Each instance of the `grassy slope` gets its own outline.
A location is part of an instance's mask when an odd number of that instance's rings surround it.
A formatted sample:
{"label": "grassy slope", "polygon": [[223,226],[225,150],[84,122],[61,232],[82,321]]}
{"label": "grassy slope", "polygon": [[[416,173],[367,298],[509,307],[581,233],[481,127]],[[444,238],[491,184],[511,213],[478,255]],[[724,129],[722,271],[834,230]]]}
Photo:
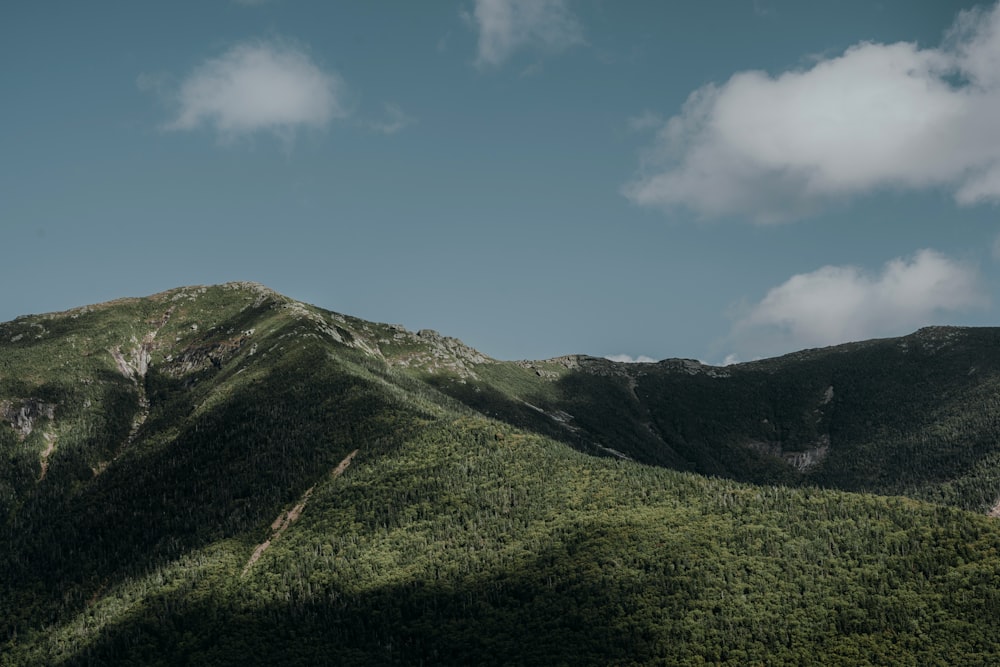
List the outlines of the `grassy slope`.
{"label": "grassy slope", "polygon": [[[1000,531],[992,520],[956,509],[901,499],[771,485],[753,486],[575,452],[553,436],[585,449],[639,442],[630,453],[680,458],[684,442],[664,455],[635,433],[666,432],[667,414],[681,415],[686,403],[656,412],[648,399],[677,373],[632,378],[603,361],[589,371],[553,363],[533,369],[507,364],[474,365],[475,378],[440,372],[434,384],[488,414],[474,411],[418,380],[421,368],[394,370],[368,351],[379,345],[390,361],[423,347],[385,327],[308,309],[254,289],[212,288],[203,293],[186,290],[60,317],[33,318],[0,325],[0,400],[33,397],[58,403],[54,420],[40,419],[24,442],[2,425],[6,556],[0,570],[0,664],[244,662],[606,664],[610,662],[852,664],[962,662],[988,664],[1000,645],[994,618],[999,609]],[[795,414],[810,407],[829,379],[805,372],[759,402]],[[158,327],[150,369],[139,386],[116,369],[109,349],[138,342]],[[276,516],[296,503],[312,487],[302,517],[275,541],[244,578],[240,572]],[[59,435],[47,476],[38,482],[46,429]],[[524,403],[573,414],[573,430]],[[143,392],[149,402],[148,416],[129,441]],[[354,448],[361,451],[339,478],[330,472]],[[761,419],[753,403],[736,428]],[[45,325],[43,338],[7,341]],[[821,426],[838,434],[833,410]],[[774,423],[804,424],[778,411]],[[703,405],[689,383],[691,406]],[[690,424],[674,416],[694,443]]]}

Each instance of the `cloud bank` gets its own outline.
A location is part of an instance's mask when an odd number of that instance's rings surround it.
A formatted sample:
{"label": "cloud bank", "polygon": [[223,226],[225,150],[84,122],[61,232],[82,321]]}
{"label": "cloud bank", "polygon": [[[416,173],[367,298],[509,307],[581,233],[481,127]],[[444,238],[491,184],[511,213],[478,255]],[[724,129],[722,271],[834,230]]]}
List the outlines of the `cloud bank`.
{"label": "cloud bank", "polygon": [[909,258],[897,258],[886,263],[879,274],[871,275],[854,266],[826,266],[812,272],[796,275],[771,290],[735,324],[731,336],[741,358],[768,356],[799,349],[908,333],[922,326],[937,323],[944,314],[986,307],[988,300],[977,269],[935,251],[924,249]]}
{"label": "cloud bank", "polygon": [[604,358],[614,362],[627,363],[656,363],[657,360],[644,355],[640,355],[636,358],[626,354],[617,354],[615,355],[606,355]]}
{"label": "cloud bank", "polygon": [[466,17],[479,33],[476,65],[481,68],[500,66],[518,50],[534,50],[546,52],[559,52],[583,42],[583,29],[577,18],[570,11],[565,0],[476,0],[472,14]]}
{"label": "cloud bank", "polygon": [[935,187],[948,188],[960,205],[1000,201],[1000,30],[1000,2],[991,8],[962,11],[938,48],[920,48],[914,43],[859,43],[835,58],[820,60],[808,69],[772,75],[759,71],[738,72],[722,85],[709,84],[692,93],[679,114],[660,125],[653,145],[646,150],[637,177],[622,190],[636,204],[668,209],[684,207],[705,217],[746,216],[759,223],[784,222],[809,215],[834,200],[885,188],[912,189]]}
{"label": "cloud bank", "polygon": [[298,127],[322,128],[332,120],[348,115],[344,106],[345,86],[335,73],[323,71],[301,50],[281,44],[255,42],[235,46],[219,57],[208,60],[194,70],[181,84],[177,96],[178,111],[176,117],[164,127],[168,130],[191,130],[206,126],[212,127],[223,139],[263,131],[270,131],[286,137]]}

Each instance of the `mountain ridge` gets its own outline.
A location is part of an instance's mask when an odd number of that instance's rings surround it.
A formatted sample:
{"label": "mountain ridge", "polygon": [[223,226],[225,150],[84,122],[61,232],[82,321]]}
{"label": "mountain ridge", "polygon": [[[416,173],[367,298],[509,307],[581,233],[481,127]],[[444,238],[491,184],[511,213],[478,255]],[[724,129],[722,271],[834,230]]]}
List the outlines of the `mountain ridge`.
{"label": "mountain ridge", "polygon": [[540,361],[500,362],[436,332],[360,320],[295,301],[253,283],[185,288],[0,323],[0,542],[0,664],[335,662],[346,664],[452,663],[801,664],[932,663],[962,654],[968,664],[987,664],[1000,650],[1000,633],[990,621],[1000,608],[1000,525],[986,516],[1000,495],[1000,330],[945,328],[721,368],[682,359],[631,365],[577,354]]}
{"label": "mountain ridge", "polygon": [[[858,341],[725,366],[712,366],[693,359],[671,358],[649,363],[624,363],[584,354],[571,354],[543,360],[500,361],[428,328],[413,332],[400,325],[370,322],[299,302],[253,281],[219,285],[178,287],[143,298],[130,297],[53,313],[22,316],[0,326],[0,339],[11,328],[7,341],[42,340],[46,332],[43,322],[67,324],[92,314],[130,308],[143,310],[142,320],[129,322],[127,336],[86,354],[111,354],[117,372],[132,382],[141,409],[147,403],[144,375],[152,363],[167,376],[178,377],[224,365],[231,357],[252,357],[259,349],[257,328],[250,326],[258,318],[289,328],[280,339],[312,335],[379,360],[479,412],[566,442],[582,450],[748,481],[814,481],[828,486],[831,476],[816,475],[817,466],[830,452],[830,435],[803,422],[803,414],[782,425],[772,413],[809,392],[816,396],[801,408],[821,421],[845,402],[836,385],[862,383],[864,392],[886,393],[886,387],[873,385],[862,375],[891,359],[892,372],[925,373],[929,356],[952,357],[964,343],[976,348],[966,354],[991,354],[965,368],[942,369],[940,383],[962,393],[975,388],[966,380],[981,371],[1000,374],[1000,328],[928,326],[906,336]],[[169,323],[175,311],[182,320],[186,308],[196,308],[203,299],[230,319],[200,331],[198,321]],[[681,424],[688,413],[715,422],[717,434],[698,433],[693,448],[683,430],[702,426]],[[741,421],[706,413],[706,405],[729,402],[732,414],[744,413]],[[858,487],[839,481],[832,485],[850,490],[907,492],[904,488]],[[753,409],[761,413],[760,424],[751,423],[745,395],[760,394]],[[901,405],[910,403],[888,377],[886,382]],[[129,428],[133,438],[144,420],[141,410]],[[979,510],[993,509],[998,498],[978,500]],[[843,367],[864,358],[863,367],[846,374]],[[829,376],[822,383],[804,375],[818,371]],[[19,412],[9,398],[4,414]],[[663,408],[675,402],[681,416]],[[698,378],[722,382],[703,386]],[[283,348],[282,342],[272,342],[270,350]],[[697,395],[697,400],[683,400],[687,394]],[[788,437],[792,429],[804,435]]]}
{"label": "mountain ridge", "polygon": [[[724,364],[713,364],[700,359],[684,357],[669,357],[652,361],[634,361],[624,362],[585,353],[569,353],[541,359],[526,359],[498,360],[475,348],[469,346],[457,338],[443,335],[433,329],[426,328],[413,331],[400,324],[375,322],[368,323],[413,336],[424,336],[431,339],[436,338],[455,342],[477,356],[490,361],[507,361],[511,363],[530,364],[550,362],[572,365],[584,360],[609,363],[618,366],[680,365],[695,368],[717,369],[773,362],[777,360],[789,358],[795,359],[819,353],[866,346],[883,341],[900,341],[947,336],[962,331],[995,329],[1000,327],[945,325],[930,325],[919,328],[908,334],[851,341],[812,348],[805,348],[769,357]],[[190,298],[194,291],[203,291],[211,289],[246,290],[256,293],[263,299],[272,299],[292,308],[323,310],[341,318],[346,315],[320,308],[292,298],[256,281],[232,281],[224,283],[204,285],[190,285],[171,288],[145,296],[128,296],[62,310],[39,313],[21,314],[0,325],[13,323],[34,318],[47,319],[78,316],[95,310],[152,300],[164,300],[170,298]],[[351,317],[356,321],[364,321]]]}

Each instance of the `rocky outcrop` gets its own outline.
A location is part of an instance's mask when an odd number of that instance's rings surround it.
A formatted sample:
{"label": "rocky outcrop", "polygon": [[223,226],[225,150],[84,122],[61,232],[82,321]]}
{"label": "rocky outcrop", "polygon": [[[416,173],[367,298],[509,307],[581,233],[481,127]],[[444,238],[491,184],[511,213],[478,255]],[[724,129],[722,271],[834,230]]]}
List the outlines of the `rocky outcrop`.
{"label": "rocky outcrop", "polygon": [[399,354],[385,354],[384,356],[390,365],[407,368],[417,368],[431,373],[450,372],[464,378],[477,378],[474,370],[475,366],[492,362],[490,358],[465,344],[459,339],[442,335],[432,329],[423,329],[414,333],[398,325],[391,325],[390,329],[393,333],[393,337],[380,342],[396,346],[412,346],[406,352]]}
{"label": "rocky outcrop", "polygon": [[666,359],[657,363],[658,367],[675,372],[683,373],[689,375],[698,375],[702,374],[714,378],[727,378],[731,376],[731,373],[723,367],[712,366],[693,359]]}
{"label": "rocky outcrop", "polygon": [[149,359],[149,355],[148,351],[141,348],[134,348],[129,352],[128,357],[122,352],[121,346],[116,346],[109,351],[116,364],[116,367],[120,374],[130,380],[135,381],[139,378],[144,377],[148,369]]}
{"label": "rocky outcrop", "polygon": [[780,443],[775,442],[753,441],[746,442],[745,446],[762,454],[780,459],[800,473],[806,473],[814,469],[822,463],[829,454],[830,442],[829,435],[823,434],[811,447],[791,451],[785,450]]}
{"label": "rocky outcrop", "polygon": [[373,345],[358,331],[351,331],[347,325],[347,318],[338,313],[320,311],[301,302],[286,299],[279,307],[289,312],[297,320],[310,323],[315,331],[299,334],[316,337],[325,336],[340,344],[360,350],[372,356],[381,357],[377,345]]}
{"label": "rocky outcrop", "polygon": [[538,377],[548,380],[558,380],[562,375],[558,372],[545,367],[545,362],[517,361],[516,365],[531,371]]}
{"label": "rocky outcrop", "polygon": [[783,452],[781,455],[782,459],[798,471],[803,473],[808,472],[821,464],[829,454],[829,436],[823,435],[815,446],[802,451],[792,452]]}
{"label": "rocky outcrop", "polygon": [[42,418],[53,420],[56,404],[44,402],[34,398],[19,399],[0,401],[0,416],[12,426],[18,434],[19,438],[23,441],[32,432],[36,422]]}
{"label": "rocky outcrop", "polygon": [[221,368],[222,364],[238,352],[251,338],[252,331],[246,331],[236,336],[219,341],[192,344],[176,355],[168,355],[164,360],[163,370],[167,375],[178,377],[206,369],[210,367]]}
{"label": "rocky outcrop", "polygon": [[108,350],[113,358],[120,373],[137,384],[141,384],[141,380],[147,375],[157,334],[169,320],[174,308],[168,308],[159,319],[153,320],[148,323],[155,325],[155,329],[149,332],[139,342],[134,335],[131,339],[132,348],[128,350],[128,354],[123,353],[121,344]]}

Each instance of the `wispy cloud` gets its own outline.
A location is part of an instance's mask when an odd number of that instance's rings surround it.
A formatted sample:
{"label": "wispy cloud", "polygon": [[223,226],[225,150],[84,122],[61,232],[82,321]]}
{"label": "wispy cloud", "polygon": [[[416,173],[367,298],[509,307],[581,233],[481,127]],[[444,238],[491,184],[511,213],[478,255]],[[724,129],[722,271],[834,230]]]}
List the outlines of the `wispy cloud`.
{"label": "wispy cloud", "polygon": [[270,42],[252,42],[235,46],[217,58],[208,59],[183,80],[176,95],[177,113],[175,118],[163,127],[168,130],[192,130],[207,126],[215,130],[221,138],[228,139],[261,131],[269,131],[287,139],[299,127],[323,128],[332,120],[349,115],[345,104],[346,88],[337,73],[325,71],[315,64],[304,51],[289,45]]}
{"label": "wispy cloud", "polygon": [[741,358],[768,356],[803,348],[823,346],[878,337],[904,334],[922,326],[938,323],[945,315],[986,307],[989,303],[978,269],[926,248],[910,258],[897,258],[885,263],[880,273],[872,274],[853,266],[826,266],[812,272],[796,275],[769,291],[761,301],[753,305],[734,325],[730,338]]}
{"label": "wispy cloud", "polygon": [[385,115],[385,119],[377,121],[371,121],[367,123],[368,127],[382,134],[391,135],[396,133],[408,126],[416,122],[416,119],[404,113],[398,105],[390,103],[384,105]]}
{"label": "wispy cloud", "polygon": [[481,68],[499,67],[516,52],[522,50],[549,52],[559,52],[584,42],[583,28],[576,16],[571,12],[565,0],[476,0],[471,14],[463,14],[468,21],[479,33],[476,65]]}
{"label": "wispy cloud", "polygon": [[644,355],[639,355],[638,357],[634,357],[624,354],[617,354],[615,355],[609,355],[604,357],[604,358],[614,362],[627,363],[655,363],[657,360]]}
{"label": "wispy cloud", "polygon": [[760,17],[766,17],[774,15],[776,13],[774,8],[768,5],[762,0],[753,0],[753,8],[754,14]]}
{"label": "wispy cloud", "polygon": [[661,124],[655,143],[646,151],[637,177],[622,190],[636,204],[665,208],[684,207],[706,217],[743,215],[760,223],[781,222],[807,216],[833,201],[883,188],[912,189],[934,187],[948,188],[960,205],[1000,201],[1000,86],[1000,6],[961,12],[939,48],[919,48],[915,43],[859,43],[837,57],[821,59],[809,68],[773,75],[759,71],[738,72],[722,85],[709,84],[692,93],[680,113]]}
{"label": "wispy cloud", "polygon": [[452,35],[451,30],[439,39],[436,45],[436,51],[440,53],[444,53],[448,51],[449,45],[450,40]]}
{"label": "wispy cloud", "polygon": [[664,124],[664,120],[662,116],[647,109],[638,115],[628,118],[628,126],[630,130],[638,132],[652,130],[660,127]]}
{"label": "wispy cloud", "polygon": [[519,75],[519,78],[526,78],[540,75],[543,71],[543,66],[541,62],[536,62],[529,65],[522,70]]}

